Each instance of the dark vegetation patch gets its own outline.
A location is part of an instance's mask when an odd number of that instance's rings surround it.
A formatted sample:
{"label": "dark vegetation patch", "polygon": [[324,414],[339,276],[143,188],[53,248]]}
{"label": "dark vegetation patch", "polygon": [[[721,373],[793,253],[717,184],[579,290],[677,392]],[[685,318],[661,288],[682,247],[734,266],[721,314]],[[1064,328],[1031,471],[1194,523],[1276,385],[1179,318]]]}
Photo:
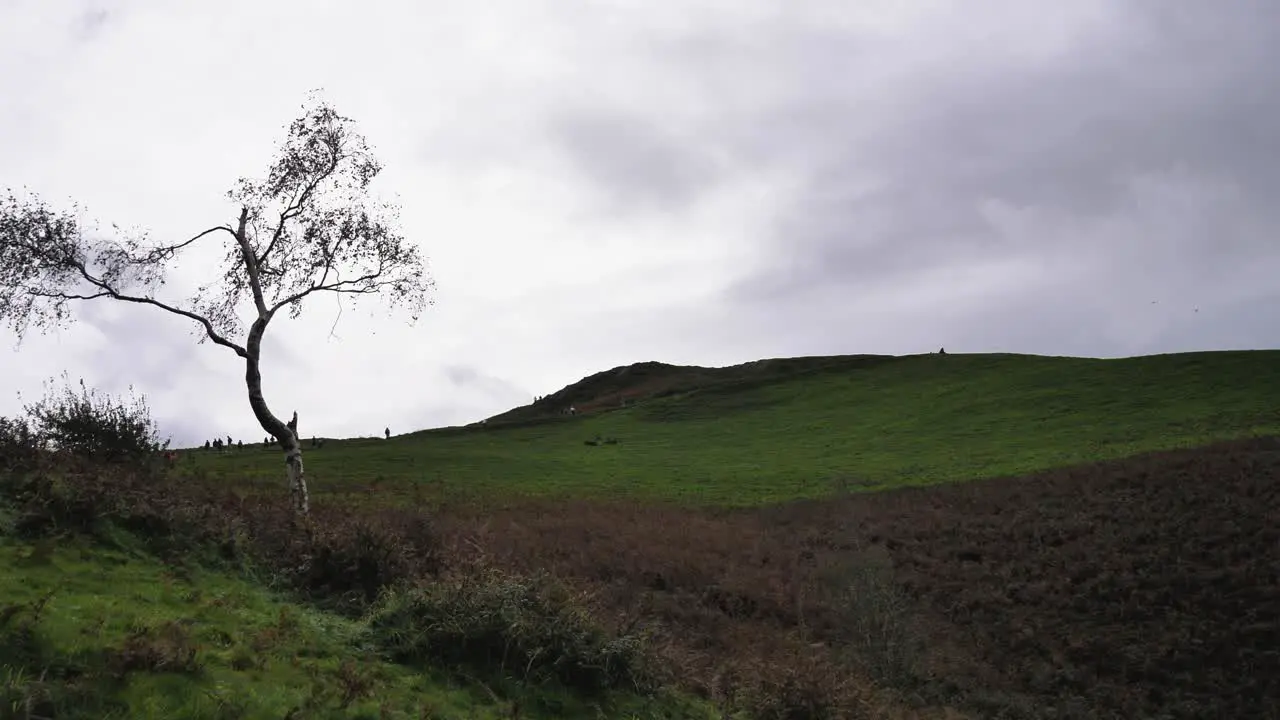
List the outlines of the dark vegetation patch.
{"label": "dark vegetation patch", "polygon": [[710,512],[667,507],[593,503],[531,504],[444,519],[455,557],[474,551],[515,572],[544,569],[597,591],[604,615],[646,628],[688,685],[710,697],[733,698],[762,710],[791,697],[788,706],[872,707],[882,697],[874,688],[887,688],[922,706],[958,705],[980,717],[1276,717],[1280,691],[1280,464],[1280,440],[1259,438],[1012,478],[797,503],[767,510]]}
{"label": "dark vegetation patch", "polygon": [[886,548],[901,587],[944,625],[956,644],[971,649],[968,663],[953,664],[945,680],[987,690],[991,698],[970,690],[971,701],[986,714],[998,707],[1009,717],[1277,717],[1280,694],[1280,526],[1280,440],[1269,438],[1220,444],[1014,478],[901,491],[831,503],[806,502],[762,514],[767,525],[789,529],[816,553],[842,553],[852,539]]}
{"label": "dark vegetation patch", "polygon": [[490,569],[451,573],[447,579],[388,594],[370,619],[374,637],[398,662],[455,667],[486,675],[497,670],[525,682],[559,681],[560,685],[592,697],[614,688],[648,691],[655,687],[641,638],[633,634],[610,635],[602,630],[586,611],[581,595],[544,573],[521,576]]}

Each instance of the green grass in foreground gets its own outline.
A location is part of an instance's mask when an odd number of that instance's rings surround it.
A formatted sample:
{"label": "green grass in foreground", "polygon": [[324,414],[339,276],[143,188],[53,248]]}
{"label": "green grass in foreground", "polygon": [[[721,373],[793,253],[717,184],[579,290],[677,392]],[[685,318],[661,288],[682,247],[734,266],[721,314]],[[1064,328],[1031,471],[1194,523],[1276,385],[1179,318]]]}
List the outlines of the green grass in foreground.
{"label": "green grass in foreground", "polygon": [[[867,369],[815,373],[752,388],[698,392],[657,399],[591,417],[461,433],[424,432],[392,439],[334,442],[305,456],[314,491],[322,493],[380,486],[401,493],[410,484],[429,484],[451,494],[616,496],[622,494],[696,504],[753,505],[828,494],[835,491],[926,484],[1012,474],[1252,435],[1280,433],[1280,350],[1180,354],[1109,360],[1010,355],[930,355],[906,358]],[[279,454],[256,449],[222,455],[197,453],[196,465],[241,482],[244,477],[282,488]],[[619,438],[618,445],[591,447],[582,442],[598,434]]]}
{"label": "green grass in foreground", "polygon": [[[181,720],[199,718],[511,718],[511,706],[478,684],[454,683],[443,676],[381,661],[368,646],[362,623],[292,604],[247,581],[208,570],[170,568],[143,553],[111,549],[76,538],[22,542],[0,535],[0,717],[32,717]],[[516,689],[523,699],[521,717],[710,718],[710,714],[670,699],[614,698],[604,708],[549,689]]]}

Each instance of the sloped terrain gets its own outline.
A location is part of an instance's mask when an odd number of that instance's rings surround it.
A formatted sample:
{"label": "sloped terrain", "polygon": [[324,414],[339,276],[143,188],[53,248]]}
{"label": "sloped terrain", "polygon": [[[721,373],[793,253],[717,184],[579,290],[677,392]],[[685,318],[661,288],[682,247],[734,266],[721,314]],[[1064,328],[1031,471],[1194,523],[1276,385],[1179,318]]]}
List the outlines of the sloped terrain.
{"label": "sloped terrain", "polygon": [[[511,568],[545,567],[594,587],[613,603],[604,613],[641,614],[666,639],[668,655],[695,687],[713,695],[721,678],[768,666],[777,678],[791,677],[793,694],[841,699],[844,707],[877,708],[875,687],[897,687],[924,709],[950,706],[982,718],[1280,718],[1280,440],[1272,438],[1219,444],[1019,477],[796,503],[784,507],[726,512],[617,504],[523,505],[446,518],[453,536]],[[859,667],[871,685],[853,682]]]}
{"label": "sloped terrain", "polygon": [[796,528],[813,547],[838,549],[851,530],[859,540],[887,547],[902,585],[951,625],[1031,708],[1092,708],[1075,716],[1156,717],[1277,717],[1280,706],[1280,509],[1280,440],[1269,438],[1159,454],[1036,475],[896,493],[829,504],[807,504],[769,513],[770,520]]}
{"label": "sloped terrain", "polygon": [[649,399],[705,390],[744,389],[822,371],[861,369],[900,359],[892,356],[868,355],[851,355],[764,359],[727,367],[681,366],[652,361],[617,367],[588,376],[527,406],[518,407],[487,419],[489,425],[520,423],[563,416],[564,409],[571,407],[581,414],[610,410]]}
{"label": "sloped terrain", "polygon": [[[719,506],[763,505],[841,492],[949,482],[1018,474],[1154,450],[1200,445],[1217,440],[1280,432],[1280,353],[1271,351],[1184,354],[1113,360],[1004,355],[933,355],[888,359],[845,359],[852,367],[820,369],[780,378],[763,369],[757,379],[698,388],[583,417],[410,434],[389,440],[334,441],[304,455],[316,489],[377,486],[380,493],[402,493],[425,483],[442,485],[453,493],[497,496],[619,497]],[[275,452],[195,453],[194,465],[239,481],[254,477],[273,490],[279,483],[279,460]],[[618,440],[613,445],[589,445],[596,436]]]}
{"label": "sloped terrain", "polygon": [[[179,482],[159,465],[121,464],[35,451],[9,454],[0,446],[0,718],[223,720],[231,718],[583,718],[616,717],[711,718],[712,708],[662,689],[632,636],[603,636],[555,581],[477,573],[440,577],[430,519],[417,512],[362,514],[321,500],[311,521],[296,522],[282,495],[251,502],[217,483]],[[508,666],[516,644],[526,657]]]}
{"label": "sloped terrain", "polygon": [[[760,717],[1041,718],[1277,718],[1280,704],[1280,542],[1274,518],[1280,517],[1280,352],[1255,350],[1102,360],[1005,355],[924,356],[691,387],[583,418],[416,434],[390,441],[339,442],[306,456],[318,507],[372,526],[394,527],[402,516],[422,514],[440,536],[440,562],[458,572],[477,565],[516,575],[546,570],[590,596],[592,616],[616,631],[643,630],[683,690]],[[278,459],[273,453],[193,453],[193,473],[251,496],[280,497]],[[584,444],[596,435],[616,438],[617,445]]]}

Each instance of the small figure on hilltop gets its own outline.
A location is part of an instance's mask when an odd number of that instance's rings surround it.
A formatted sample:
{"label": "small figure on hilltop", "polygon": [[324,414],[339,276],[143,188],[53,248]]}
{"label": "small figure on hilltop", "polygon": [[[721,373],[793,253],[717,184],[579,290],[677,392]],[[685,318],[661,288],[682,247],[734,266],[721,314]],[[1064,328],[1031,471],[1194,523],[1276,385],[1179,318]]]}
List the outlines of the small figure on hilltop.
{"label": "small figure on hilltop", "polygon": [[211,444],[209,440],[206,440],[206,441],[203,446],[204,450],[210,450],[211,448]]}
{"label": "small figure on hilltop", "polygon": [[390,436],[390,432],[389,427],[385,429],[384,430],[384,435],[387,440],[389,440]]}
{"label": "small figure on hilltop", "polygon": [[940,350],[938,352],[939,355],[946,355],[946,352],[944,347],[942,348],[940,348]]}

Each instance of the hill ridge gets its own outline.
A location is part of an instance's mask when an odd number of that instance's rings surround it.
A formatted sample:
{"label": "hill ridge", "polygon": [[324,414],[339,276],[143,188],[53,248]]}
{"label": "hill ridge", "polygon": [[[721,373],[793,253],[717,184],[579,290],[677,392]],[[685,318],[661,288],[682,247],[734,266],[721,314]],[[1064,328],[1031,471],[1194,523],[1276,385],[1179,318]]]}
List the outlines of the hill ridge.
{"label": "hill ridge", "polygon": [[808,373],[871,367],[918,356],[912,355],[850,354],[767,358],[721,367],[673,364],[652,360],[617,366],[591,374],[527,405],[514,408],[486,419],[483,424],[520,424],[562,417],[570,407],[580,414],[590,414],[627,406],[644,400],[706,390],[753,386],[788,380]]}

